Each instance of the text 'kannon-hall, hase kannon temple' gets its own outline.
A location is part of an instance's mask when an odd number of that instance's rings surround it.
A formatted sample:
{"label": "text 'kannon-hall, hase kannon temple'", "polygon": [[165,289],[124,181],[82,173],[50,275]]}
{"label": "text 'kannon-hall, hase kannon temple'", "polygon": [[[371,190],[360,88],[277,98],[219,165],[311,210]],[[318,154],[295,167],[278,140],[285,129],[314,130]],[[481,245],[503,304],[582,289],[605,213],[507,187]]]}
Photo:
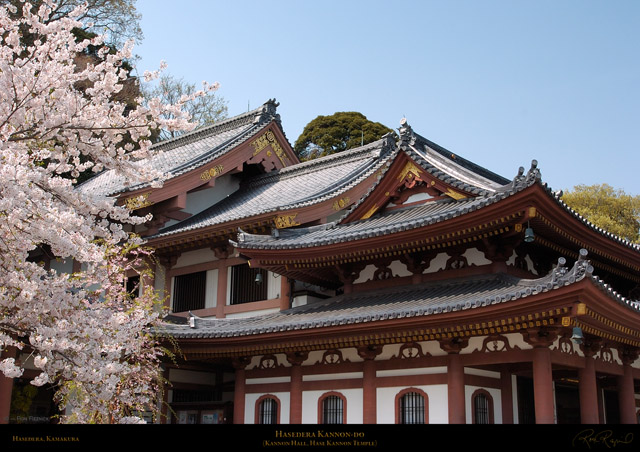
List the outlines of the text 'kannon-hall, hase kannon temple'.
{"label": "text 'kannon-hall, hase kannon temple'", "polygon": [[542,180],[536,161],[505,179],[422,137],[403,119],[398,130],[362,147],[300,163],[281,127],[276,103],[270,100],[257,109],[156,145],[162,152],[148,163],[170,175],[161,188],[127,187],[109,172],[101,173],[78,188],[117,198],[140,214],[153,213],[153,220],[136,231],[145,237],[157,256],[153,285],[171,304],[165,328],[177,341],[183,356],[165,366],[167,423],[301,424],[488,423],[503,424],[548,423],[636,423],[640,396],[640,297],[640,247],[592,225],[573,211]]}

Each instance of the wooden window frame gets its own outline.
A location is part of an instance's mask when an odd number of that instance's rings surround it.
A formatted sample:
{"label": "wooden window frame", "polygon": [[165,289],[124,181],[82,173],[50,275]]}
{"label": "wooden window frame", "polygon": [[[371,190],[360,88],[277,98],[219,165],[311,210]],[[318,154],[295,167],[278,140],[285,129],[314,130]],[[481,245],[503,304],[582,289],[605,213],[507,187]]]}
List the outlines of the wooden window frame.
{"label": "wooden window frame", "polygon": [[281,410],[281,403],[279,398],[272,394],[265,394],[257,399],[255,405],[255,424],[267,425],[261,423],[262,419],[261,412],[262,403],[266,400],[273,400],[276,404],[276,420],[275,424],[281,424],[280,418]]}
{"label": "wooden window frame", "polygon": [[487,400],[488,418],[488,424],[494,424],[494,404],[493,397],[487,390],[483,389],[478,389],[471,395],[471,400],[472,423],[476,425],[476,409],[475,402],[477,397],[481,395],[485,396]]}
{"label": "wooden window frame", "polygon": [[[346,397],[342,394],[334,391],[330,391],[321,395],[318,400],[318,424],[325,424],[324,417],[324,404],[326,400],[330,397],[335,397],[339,398],[342,402],[342,424],[346,424],[347,418],[347,401]],[[327,425],[340,425],[338,424],[326,424]]]}
{"label": "wooden window frame", "polygon": [[401,402],[404,396],[410,393],[416,393],[424,398],[424,424],[429,424],[429,398],[426,392],[420,389],[414,387],[410,387],[402,390],[396,394],[394,406],[395,406],[396,420],[396,424],[402,424],[402,417]]}

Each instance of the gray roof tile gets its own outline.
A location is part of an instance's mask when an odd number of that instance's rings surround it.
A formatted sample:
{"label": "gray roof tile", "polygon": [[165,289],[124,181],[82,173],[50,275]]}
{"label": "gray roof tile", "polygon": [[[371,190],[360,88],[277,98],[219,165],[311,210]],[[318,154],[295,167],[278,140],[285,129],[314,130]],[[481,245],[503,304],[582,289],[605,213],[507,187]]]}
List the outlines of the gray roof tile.
{"label": "gray roof tile", "polygon": [[[166,180],[178,176],[214,160],[223,155],[237,145],[256,135],[269,124],[271,120],[280,120],[275,111],[277,104],[273,101],[269,101],[257,109],[216,123],[211,125],[202,127],[178,137],[154,144],[152,148],[156,154],[143,162],[152,169],[160,171],[166,175]],[[147,184],[139,184],[127,185],[127,181],[113,170],[106,170],[78,186],[78,190],[100,196],[112,196],[144,187]]]}
{"label": "gray roof tile", "polygon": [[582,249],[580,257],[571,268],[566,267],[564,259],[546,276],[535,279],[523,279],[504,274],[493,274],[368,291],[342,295],[276,313],[247,318],[229,319],[216,319],[196,318],[194,328],[182,323],[164,323],[162,331],[177,338],[222,338],[254,335],[271,332],[280,332],[339,325],[345,325],[409,317],[428,316],[449,312],[477,309],[492,305],[510,302],[577,283],[586,278],[603,291],[608,296],[637,314],[640,310],[639,302],[625,299],[615,292],[601,280],[592,274],[593,269],[586,259],[586,252]]}
{"label": "gray roof tile", "polygon": [[154,238],[162,237],[268,213],[294,209],[318,203],[340,195],[377,171],[389,158],[389,141],[383,139],[362,147],[285,168],[254,178],[224,200],[181,222],[161,230]]}

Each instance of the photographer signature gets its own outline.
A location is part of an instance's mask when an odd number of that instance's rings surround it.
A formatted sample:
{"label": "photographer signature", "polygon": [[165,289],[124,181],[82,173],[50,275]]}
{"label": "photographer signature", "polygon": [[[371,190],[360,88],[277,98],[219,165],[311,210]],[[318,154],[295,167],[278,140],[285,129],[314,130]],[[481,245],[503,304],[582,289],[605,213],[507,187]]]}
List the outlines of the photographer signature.
{"label": "photographer signature", "polygon": [[599,445],[611,448],[621,445],[630,444],[633,440],[633,433],[628,433],[623,436],[615,438],[613,436],[613,431],[609,430],[604,430],[597,432],[593,429],[586,429],[577,434],[574,438],[572,444],[573,446],[580,445],[586,445],[589,449],[593,446]]}

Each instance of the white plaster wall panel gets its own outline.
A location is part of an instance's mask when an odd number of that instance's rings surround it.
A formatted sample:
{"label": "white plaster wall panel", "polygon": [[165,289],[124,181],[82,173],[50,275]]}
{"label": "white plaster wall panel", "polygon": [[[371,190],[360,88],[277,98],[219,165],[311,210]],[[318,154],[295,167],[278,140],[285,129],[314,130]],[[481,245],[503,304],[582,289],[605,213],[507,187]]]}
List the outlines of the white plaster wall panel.
{"label": "white plaster wall panel", "polygon": [[246,379],[245,383],[246,385],[265,384],[288,383],[292,380],[289,376],[283,376],[281,377],[277,377],[255,378],[250,378]]}
{"label": "white plaster wall panel", "polygon": [[[448,424],[448,400],[447,385],[423,385],[421,386],[413,386],[414,388],[422,390],[427,394],[428,402],[428,419],[430,424]],[[390,387],[386,388],[378,388],[377,393],[377,424],[394,424],[396,415],[395,406],[395,399],[397,394],[408,387]]]}
{"label": "white plaster wall panel", "polygon": [[319,399],[328,392],[338,392],[346,398],[346,424],[363,424],[363,391],[360,389],[351,389],[341,390],[339,386],[334,387],[336,388],[318,391],[305,391],[302,395],[302,424],[315,424],[319,423],[318,414],[318,407]]}
{"label": "white plaster wall panel", "polygon": [[432,195],[431,195],[427,193],[417,193],[408,197],[404,204],[408,204],[420,201],[428,200],[432,198]]}
{"label": "white plaster wall panel", "polygon": [[465,367],[464,369],[464,373],[469,375],[473,375],[487,377],[496,379],[500,379],[502,377],[501,376],[500,372],[490,371],[482,369],[475,368],[469,367]]}
{"label": "white plaster wall panel", "polygon": [[173,269],[184,267],[186,266],[200,264],[218,260],[215,255],[212,249],[207,247],[208,248],[204,248],[183,253],[179,256]]}
{"label": "white plaster wall panel", "polygon": [[381,378],[384,377],[396,377],[405,376],[420,375],[424,375],[447,374],[447,366],[437,366],[435,367],[407,368],[387,370],[377,371],[376,376]]}
{"label": "white plaster wall panel", "polygon": [[402,344],[392,344],[383,346],[381,353],[376,357],[376,360],[383,361],[387,360],[394,357],[398,356]]}
{"label": "white plaster wall panel", "polygon": [[493,404],[494,424],[502,424],[502,411],[501,392],[499,389],[474,386],[465,386],[465,407],[466,423],[471,425],[473,418],[473,410],[472,397],[474,392],[479,389],[487,391],[491,396],[493,400]]}
{"label": "white plaster wall panel", "polygon": [[373,279],[373,276],[377,268],[375,265],[369,264],[360,272],[359,277],[352,283],[356,284],[368,281]]}
{"label": "white plaster wall panel", "polygon": [[[533,261],[529,255],[527,254],[525,257],[525,261],[527,265],[527,270],[531,272],[536,275],[538,275],[538,273],[536,269]],[[506,264],[510,266],[514,266],[517,257],[517,253],[514,251],[511,256],[506,262]]]}
{"label": "white plaster wall panel", "polygon": [[267,394],[272,395],[278,398],[280,403],[280,424],[289,424],[290,402],[290,397],[288,392],[275,392],[273,393],[266,393],[246,394],[245,399],[244,424],[255,424],[256,403],[259,398]]}
{"label": "white plaster wall panel", "polygon": [[303,376],[303,381],[320,381],[335,380],[358,379],[363,379],[363,372],[350,372],[351,373],[319,374],[311,374]]}
{"label": "white plaster wall panel", "polygon": [[246,312],[232,313],[226,315],[226,318],[246,318],[260,315],[276,313],[280,311],[280,308],[274,308],[270,309],[267,309],[251,311]]}
{"label": "white plaster wall panel", "polygon": [[420,342],[424,354],[428,353],[433,356],[442,356],[447,355],[447,352],[443,350],[440,346],[439,342],[435,341],[429,341],[425,342]]}
{"label": "white plaster wall panel", "polygon": [[281,279],[282,277],[272,272],[268,272],[268,278],[267,276],[268,284],[268,299],[276,299],[280,298],[281,286]]}
{"label": "white plaster wall panel", "polygon": [[429,266],[423,273],[433,273],[442,270],[446,268],[446,263],[450,256],[446,253],[439,253],[431,262]]}
{"label": "white plaster wall panel", "polygon": [[476,248],[468,248],[463,254],[464,257],[466,257],[468,264],[478,266],[487,265],[492,263],[492,261],[486,258],[484,253]]}
{"label": "white plaster wall panel", "polygon": [[408,276],[412,276],[414,274],[408,270],[405,264],[397,260],[391,263],[389,267],[391,269],[393,276],[400,277]]}
{"label": "white plaster wall panel", "polygon": [[218,282],[218,269],[207,270],[206,279],[205,304],[205,308],[212,308],[216,307],[216,302]]}

